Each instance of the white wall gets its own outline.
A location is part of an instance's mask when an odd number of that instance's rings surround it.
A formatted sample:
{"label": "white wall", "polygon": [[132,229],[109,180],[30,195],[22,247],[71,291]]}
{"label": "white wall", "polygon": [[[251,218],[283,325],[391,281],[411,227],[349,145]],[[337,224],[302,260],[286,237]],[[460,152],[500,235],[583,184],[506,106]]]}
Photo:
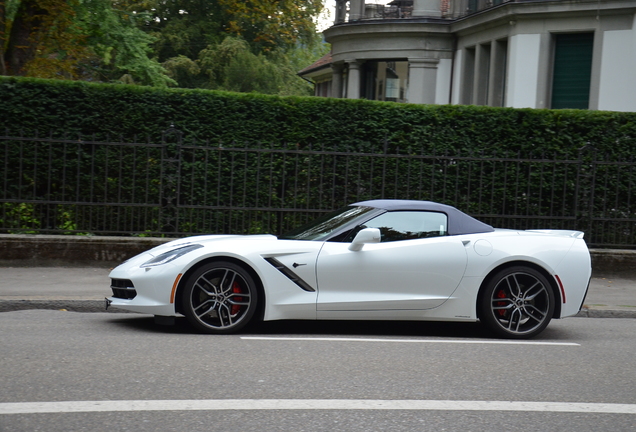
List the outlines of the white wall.
{"label": "white wall", "polygon": [[537,108],[537,84],[539,80],[539,59],[541,34],[522,34],[510,37],[509,44],[509,49],[507,87],[505,106],[517,108]]}
{"label": "white wall", "polygon": [[636,112],[636,16],[631,30],[608,31],[604,32],[600,75],[599,110],[623,111]]}

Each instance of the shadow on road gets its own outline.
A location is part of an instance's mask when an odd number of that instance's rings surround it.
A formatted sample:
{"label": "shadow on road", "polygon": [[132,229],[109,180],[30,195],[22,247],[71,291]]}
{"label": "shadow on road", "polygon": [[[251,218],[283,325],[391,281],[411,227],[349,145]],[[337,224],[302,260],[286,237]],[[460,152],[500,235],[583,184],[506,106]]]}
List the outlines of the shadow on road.
{"label": "shadow on road", "polygon": [[[282,336],[339,337],[424,337],[474,339],[497,339],[486,328],[479,323],[396,321],[321,321],[284,320],[280,321],[263,322],[249,326],[237,335],[242,336]],[[159,325],[155,323],[153,317],[133,315],[109,319],[111,323],[119,327],[133,331],[175,334],[200,334],[188,322],[185,318],[177,318],[172,326]],[[545,331],[532,340],[567,340],[570,336],[562,329],[555,329],[549,326]],[[201,337],[214,337],[208,334]]]}

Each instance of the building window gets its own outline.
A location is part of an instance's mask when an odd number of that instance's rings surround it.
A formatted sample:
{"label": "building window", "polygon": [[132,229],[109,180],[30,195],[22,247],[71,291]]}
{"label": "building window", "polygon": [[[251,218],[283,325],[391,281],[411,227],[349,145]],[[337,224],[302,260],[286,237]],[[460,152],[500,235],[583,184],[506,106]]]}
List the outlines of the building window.
{"label": "building window", "polygon": [[551,107],[555,109],[565,108],[584,109],[589,109],[589,101],[594,33],[577,33],[575,34],[555,34],[554,55],[554,63]]}
{"label": "building window", "polygon": [[408,83],[408,61],[367,61],[364,65],[363,73],[362,92],[361,96],[365,99],[398,102],[406,102],[406,91]]}

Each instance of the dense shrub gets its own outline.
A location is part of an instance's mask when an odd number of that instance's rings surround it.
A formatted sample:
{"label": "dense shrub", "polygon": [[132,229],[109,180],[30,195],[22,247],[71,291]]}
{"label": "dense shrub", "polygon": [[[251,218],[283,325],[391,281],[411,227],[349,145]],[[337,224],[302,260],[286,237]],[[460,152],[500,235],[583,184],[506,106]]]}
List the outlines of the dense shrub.
{"label": "dense shrub", "polygon": [[392,151],[409,149],[415,153],[444,150],[483,151],[500,150],[546,153],[569,152],[590,143],[602,153],[630,155],[636,143],[636,113],[599,112],[595,111],[512,109],[469,106],[431,106],[311,97],[299,98],[177,89],[159,89],[135,86],[98,84],[2,77],[0,81],[0,130],[8,128],[13,135],[21,131],[26,134],[43,133],[96,135],[101,139],[111,136],[121,136],[129,140],[136,136],[158,140],[162,132],[172,126],[182,131],[187,137],[220,142],[273,142],[297,145],[301,148],[331,148],[344,145],[360,151]]}
{"label": "dense shrub", "polygon": [[161,90],[139,87],[7,78],[0,79],[0,130],[6,137],[0,141],[0,175],[5,185],[0,201],[0,232],[49,232],[171,235],[212,232],[252,233],[285,231],[319,212],[356,201],[375,198],[427,199],[451,204],[494,225],[509,228],[583,229],[590,244],[636,247],[636,167],[633,156],[636,145],[636,113],[559,110],[510,109],[468,106],[428,106],[322,98],[290,98],[193,90]]}

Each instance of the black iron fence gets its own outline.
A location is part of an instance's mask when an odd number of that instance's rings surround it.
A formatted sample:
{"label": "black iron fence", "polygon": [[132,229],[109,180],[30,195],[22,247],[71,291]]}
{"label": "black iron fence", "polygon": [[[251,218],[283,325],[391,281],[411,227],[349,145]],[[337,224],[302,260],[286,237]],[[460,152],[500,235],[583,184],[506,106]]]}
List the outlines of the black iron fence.
{"label": "black iron fence", "polygon": [[635,160],[615,160],[588,145],[571,154],[523,154],[501,151],[496,154],[440,152],[415,146],[404,149],[373,151],[361,148],[303,148],[295,144],[241,144],[186,140],[178,130],[170,129],[156,142],[138,142],[80,137],[0,136],[0,233],[77,234],[155,236],[179,236],[203,233],[281,233],[322,213],[352,202],[378,198],[430,200],[450,204],[496,227],[518,229],[573,229],[585,231],[589,246],[636,248],[636,164]]}

